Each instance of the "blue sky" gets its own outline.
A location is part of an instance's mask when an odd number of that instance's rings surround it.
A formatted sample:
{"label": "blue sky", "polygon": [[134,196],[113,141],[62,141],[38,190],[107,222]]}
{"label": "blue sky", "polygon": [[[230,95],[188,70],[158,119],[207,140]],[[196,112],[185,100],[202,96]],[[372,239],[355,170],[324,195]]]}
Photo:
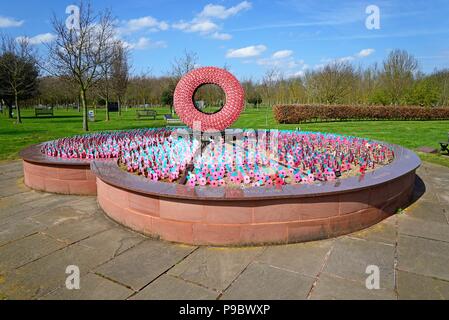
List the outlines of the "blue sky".
{"label": "blue sky", "polygon": [[[116,19],[120,36],[132,49],[132,66],[135,74],[150,70],[153,75],[164,75],[170,68],[171,62],[185,50],[197,52],[200,65],[230,66],[231,71],[241,79],[246,78],[260,79],[268,69],[276,67],[286,76],[299,75],[308,69],[317,68],[335,59],[349,60],[356,65],[364,66],[381,61],[393,48],[405,49],[417,57],[422,71],[431,72],[436,68],[449,68],[449,0],[420,0],[398,1],[374,0],[370,1],[334,0],[246,0],[216,0],[196,1],[152,0],[91,0],[95,9],[111,8]],[[16,0],[0,2],[0,33],[6,33],[15,37],[28,36],[43,53],[44,47],[40,42],[52,40],[51,17],[53,13],[65,19],[65,8],[77,1],[55,0],[35,1]],[[367,16],[366,7],[374,4],[380,9],[380,29],[366,29],[365,22]]]}

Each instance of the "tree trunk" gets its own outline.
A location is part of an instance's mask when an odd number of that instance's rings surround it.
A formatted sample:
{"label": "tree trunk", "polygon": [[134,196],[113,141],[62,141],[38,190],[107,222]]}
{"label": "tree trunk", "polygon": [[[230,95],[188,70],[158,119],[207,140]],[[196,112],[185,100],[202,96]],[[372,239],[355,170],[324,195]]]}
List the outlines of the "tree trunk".
{"label": "tree trunk", "polygon": [[86,91],[85,89],[81,89],[80,94],[81,101],[81,105],[83,110],[83,130],[85,131],[89,131],[88,124],[88,113],[86,99]]}
{"label": "tree trunk", "polygon": [[107,96],[105,100],[106,110],[106,121],[109,121],[110,119],[109,111],[108,109],[109,99]]}
{"label": "tree trunk", "polygon": [[18,96],[16,92],[15,94],[15,98],[16,114],[16,120],[17,118],[16,122],[17,124],[22,123],[21,117],[20,110],[18,102]]}
{"label": "tree trunk", "polygon": [[121,100],[120,96],[117,97],[118,107],[118,115],[121,116]]}

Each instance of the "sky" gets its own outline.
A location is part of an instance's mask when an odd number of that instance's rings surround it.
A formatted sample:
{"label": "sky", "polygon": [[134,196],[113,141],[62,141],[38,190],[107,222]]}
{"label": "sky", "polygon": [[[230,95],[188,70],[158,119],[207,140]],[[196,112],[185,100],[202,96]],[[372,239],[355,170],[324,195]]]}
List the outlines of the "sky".
{"label": "sky", "polygon": [[[183,55],[183,51],[196,52],[199,58],[198,65],[226,66],[240,79],[260,80],[267,71],[276,68],[286,77],[302,75],[306,71],[320,68],[329,62],[338,60],[351,62],[356,66],[368,66],[376,62],[380,64],[392,49],[405,49],[419,60],[421,71],[429,73],[436,69],[449,68],[449,0],[373,0],[369,1],[339,0],[199,0],[194,1],[154,0],[91,0],[95,11],[110,8],[116,20],[118,36],[130,47],[133,74],[150,73],[156,76],[165,75],[170,69],[174,59]],[[45,42],[53,41],[54,37],[51,22],[53,14],[62,19],[67,19],[66,7],[77,2],[62,0],[42,0],[38,1],[20,0],[9,1],[1,0],[0,5],[0,32],[15,37],[28,37],[41,53],[45,56]]]}

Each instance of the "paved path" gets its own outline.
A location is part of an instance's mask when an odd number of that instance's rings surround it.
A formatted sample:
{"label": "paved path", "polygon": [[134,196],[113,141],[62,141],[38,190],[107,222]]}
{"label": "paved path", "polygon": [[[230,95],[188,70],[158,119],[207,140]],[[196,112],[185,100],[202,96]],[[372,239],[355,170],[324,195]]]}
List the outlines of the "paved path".
{"label": "paved path", "polygon": [[[425,163],[419,170],[416,191],[417,201],[404,211],[364,231],[330,240],[280,246],[243,248],[220,248],[188,246],[153,240],[128,230],[106,218],[93,197],[63,196],[32,191],[23,185],[21,162],[0,163],[0,299],[264,299],[449,299],[449,169]],[[81,274],[79,290],[67,290],[65,268],[70,265],[78,266]],[[380,289],[367,290],[365,283],[367,277],[366,268],[370,265],[378,266],[380,273]]]}

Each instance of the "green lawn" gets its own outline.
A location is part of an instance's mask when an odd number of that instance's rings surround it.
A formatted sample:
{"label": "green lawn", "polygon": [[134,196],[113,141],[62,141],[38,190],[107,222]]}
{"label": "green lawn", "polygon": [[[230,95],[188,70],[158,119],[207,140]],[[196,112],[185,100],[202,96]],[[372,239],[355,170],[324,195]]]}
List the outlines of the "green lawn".
{"label": "green lawn", "polygon": [[[246,128],[266,128],[293,129],[298,127],[302,130],[345,134],[375,139],[401,145],[411,149],[421,146],[428,146],[439,148],[438,142],[446,140],[449,129],[449,121],[360,121],[313,123],[290,125],[279,125],[273,118],[272,112],[264,108],[257,110],[249,107],[240,117],[233,127]],[[0,160],[17,159],[19,151],[28,145],[53,139],[82,133],[82,115],[76,111],[55,110],[55,118],[35,118],[33,110],[22,110],[23,124],[17,125],[4,115],[0,115]],[[140,128],[145,127],[158,127],[166,125],[162,115],[170,113],[167,107],[157,109],[158,115],[157,120],[145,119],[136,120],[136,110],[129,110],[120,117],[112,112],[110,121],[104,121],[105,115],[103,110],[97,110],[96,121],[90,123],[91,131]],[[449,156],[424,154],[419,154],[424,161],[437,163],[449,167]]]}

